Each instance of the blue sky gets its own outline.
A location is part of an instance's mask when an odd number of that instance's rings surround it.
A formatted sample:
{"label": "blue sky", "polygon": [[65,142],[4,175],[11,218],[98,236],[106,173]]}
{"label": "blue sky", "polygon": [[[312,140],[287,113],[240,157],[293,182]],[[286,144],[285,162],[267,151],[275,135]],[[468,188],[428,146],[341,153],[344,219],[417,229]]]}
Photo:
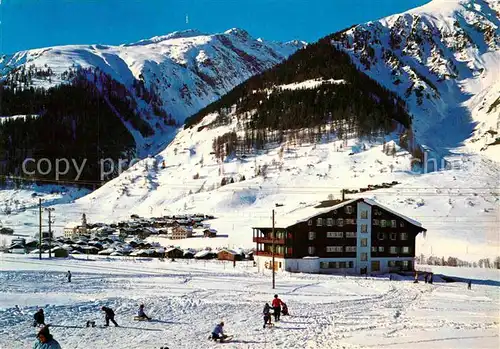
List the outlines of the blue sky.
{"label": "blue sky", "polygon": [[[1,30],[0,47],[1,53],[10,53],[25,49],[67,44],[118,44],[132,42],[178,30],[195,29],[208,33],[221,32],[234,27],[245,29],[254,37],[261,37],[268,40],[285,41],[296,39],[312,42],[328,34],[352,25],[404,11],[428,2],[428,0],[175,0],[0,0]],[[186,25],[186,14],[190,21]]]}

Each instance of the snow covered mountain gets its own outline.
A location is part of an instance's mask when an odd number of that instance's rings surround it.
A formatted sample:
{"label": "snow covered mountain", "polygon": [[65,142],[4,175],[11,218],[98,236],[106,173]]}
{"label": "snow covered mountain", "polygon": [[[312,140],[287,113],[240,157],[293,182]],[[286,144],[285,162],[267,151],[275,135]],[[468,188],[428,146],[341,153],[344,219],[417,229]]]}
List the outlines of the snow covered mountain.
{"label": "snow covered mountain", "polygon": [[[493,145],[497,136],[499,111],[498,79],[500,67],[498,1],[464,0],[435,0],[420,8],[359,26],[329,37],[332,47],[348,53],[360,69],[380,84],[403,98],[412,117],[410,128],[415,143],[424,146],[431,158],[420,167],[414,165],[418,157],[400,146],[402,124],[406,119],[401,111],[399,120],[391,114],[392,132],[361,135],[353,131],[353,111],[370,115],[370,97],[381,104],[391,96],[379,89],[377,94],[364,93],[361,85],[372,81],[353,74],[348,64],[339,53],[338,71],[325,64],[324,47],[311,45],[262,77],[255,77],[197,114],[166,148],[154,157],[142,161],[96,191],[72,203],[56,207],[63,215],[60,220],[73,221],[85,213],[93,221],[125,218],[133,213],[141,215],[161,215],[166,213],[199,212],[220,217],[211,224],[228,238],[204,240],[186,239],[178,243],[184,247],[213,246],[230,247],[253,246],[250,227],[263,221],[270,225],[272,208],[281,215],[332,197],[338,198],[342,189],[360,190],[374,185],[396,181],[401,184],[351,195],[370,197],[422,223],[428,230],[426,237],[418,236],[417,254],[453,256],[471,260],[497,255],[500,236],[498,230],[500,170],[497,145]],[[265,143],[257,131],[251,136],[244,129],[245,124],[257,122],[254,115],[312,101],[310,112],[326,118],[326,123],[287,132],[268,132],[273,140],[256,151],[242,154],[231,150],[234,144]],[[349,100],[354,108],[339,109],[340,120],[333,120],[314,103],[316,95],[333,91],[334,98],[354,86],[361,86],[352,93],[363,93]],[[300,54],[310,54],[309,65],[298,70],[287,70]],[[22,230],[26,214],[10,215],[4,222]],[[251,89],[249,104],[241,106],[238,93],[243,89]],[[296,104],[283,102],[293,94],[308,97]],[[434,163],[439,171],[427,171],[427,163]],[[326,69],[332,76],[320,76]],[[278,77],[274,86],[270,86],[273,77]],[[380,118],[382,110],[372,117]],[[396,97],[392,97],[395,105],[399,103]]]}
{"label": "snow covered mountain", "polygon": [[[153,135],[145,135],[126,124],[140,151],[148,142],[150,147],[147,152],[152,153],[168,144],[172,134],[165,134],[173,119],[179,126],[187,117],[218,98],[246,79],[267,69],[282,61],[297,50],[305,46],[304,42],[275,43],[253,38],[244,30],[232,28],[224,33],[209,35],[193,30],[183,31],[119,46],[97,45],[73,45],[34,49],[0,57],[0,78],[6,82],[25,88],[32,86],[46,88],[67,83],[74,77],[74,71],[84,68],[97,69],[126,87],[137,102],[136,110],[153,131]],[[155,97],[152,101],[144,102],[143,93],[137,93],[139,85]],[[168,123],[164,123],[161,116],[166,114]]]}
{"label": "snow covered mountain", "polygon": [[500,148],[492,146],[499,137],[500,119],[499,99],[500,92],[500,2],[496,0],[434,0],[428,4],[404,13],[354,27],[335,36],[333,42],[348,51],[361,69],[388,88],[405,97],[413,116],[413,129],[418,140],[439,155],[446,155],[445,150],[467,144],[473,149],[488,155],[500,162]]}

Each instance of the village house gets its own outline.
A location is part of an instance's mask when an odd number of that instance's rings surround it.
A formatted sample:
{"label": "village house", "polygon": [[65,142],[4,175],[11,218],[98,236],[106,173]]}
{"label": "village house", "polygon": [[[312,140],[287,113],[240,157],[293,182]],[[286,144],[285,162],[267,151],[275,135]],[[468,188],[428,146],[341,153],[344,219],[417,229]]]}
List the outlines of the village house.
{"label": "village house", "polygon": [[205,238],[211,238],[216,237],[217,233],[218,232],[214,229],[205,229],[203,232]]}
{"label": "village house", "polygon": [[243,258],[243,256],[235,251],[227,249],[221,249],[217,254],[217,259],[220,260],[237,261],[241,261]]}
{"label": "village house", "polygon": [[[274,241],[275,247],[275,270],[294,272],[372,274],[414,270],[415,240],[418,234],[426,231],[419,222],[404,216],[370,199],[360,198],[344,201],[328,207],[322,205],[294,210],[293,212],[276,216]],[[269,225],[253,228],[253,240],[256,244],[254,258],[259,269],[270,269],[273,243],[271,221]]]}
{"label": "village house", "polygon": [[193,233],[192,228],[190,227],[180,226],[172,227],[170,239],[176,240],[177,239],[183,239],[192,237]]}

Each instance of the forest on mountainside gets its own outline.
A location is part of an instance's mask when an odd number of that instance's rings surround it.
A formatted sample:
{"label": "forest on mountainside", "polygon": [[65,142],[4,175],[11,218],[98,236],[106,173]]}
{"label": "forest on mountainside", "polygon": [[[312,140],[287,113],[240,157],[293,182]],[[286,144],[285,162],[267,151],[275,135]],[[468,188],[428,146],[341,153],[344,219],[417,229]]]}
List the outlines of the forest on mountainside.
{"label": "forest on mountainside", "polygon": [[[394,93],[388,90],[357,69],[347,54],[331,43],[332,34],[298,51],[284,62],[265,72],[255,76],[241,84],[217,101],[204,108],[186,120],[185,128],[192,127],[198,123],[209,113],[216,112],[220,115],[215,124],[229,123],[227,116],[235,106],[236,115],[244,120],[249,119],[248,123],[243,123],[243,127],[253,130],[285,130],[316,127],[335,121],[344,121],[338,125],[349,124],[354,126],[358,135],[367,135],[394,130],[394,121],[407,128],[411,128],[411,118],[407,111],[405,102]],[[276,88],[281,85],[304,81],[312,79],[324,79],[324,83],[314,88],[290,90]],[[346,83],[326,83],[327,79],[344,80]]]}
{"label": "forest on mountainside", "polygon": [[[87,159],[80,181],[85,182],[100,182],[100,159],[134,158],[135,144],[133,137],[124,125],[120,117],[127,121],[145,135],[151,134],[151,127],[136,115],[132,99],[127,99],[127,91],[123,86],[103,75],[95,76],[100,81],[98,85],[89,78],[90,70],[81,70],[69,84],[63,84],[47,89],[30,87],[26,89],[0,84],[0,115],[5,118],[0,122],[0,160],[1,180],[5,180],[5,175],[18,176],[26,179],[55,180],[54,168],[55,160],[64,158],[81,164],[83,159]],[[21,167],[26,158],[47,159],[52,163],[52,171],[47,174],[40,173],[39,169],[27,167],[30,172],[35,171],[35,175],[27,176]],[[59,179],[73,181],[77,176],[74,167],[70,167],[70,171]],[[16,115],[27,115],[22,118],[8,118]]]}

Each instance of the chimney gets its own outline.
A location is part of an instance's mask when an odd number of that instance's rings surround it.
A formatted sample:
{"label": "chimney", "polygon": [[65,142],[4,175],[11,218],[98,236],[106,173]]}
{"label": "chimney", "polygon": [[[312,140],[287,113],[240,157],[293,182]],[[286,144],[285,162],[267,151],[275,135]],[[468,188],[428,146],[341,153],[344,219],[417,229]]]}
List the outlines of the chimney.
{"label": "chimney", "polygon": [[343,189],[341,190],[342,196],[342,201],[345,201],[345,189]]}

